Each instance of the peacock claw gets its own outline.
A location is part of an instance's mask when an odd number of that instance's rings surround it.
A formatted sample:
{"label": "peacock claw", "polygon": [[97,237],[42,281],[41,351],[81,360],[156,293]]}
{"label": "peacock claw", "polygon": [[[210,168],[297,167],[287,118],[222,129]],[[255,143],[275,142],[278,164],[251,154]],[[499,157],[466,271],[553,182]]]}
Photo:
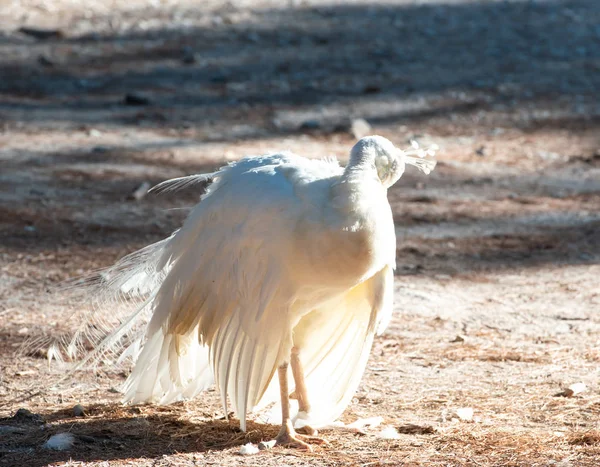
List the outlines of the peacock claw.
{"label": "peacock claw", "polygon": [[307,443],[301,440],[300,435],[294,434],[296,435],[287,434],[285,435],[279,435],[276,439],[276,446],[290,447],[308,451],[312,451],[312,447]]}
{"label": "peacock claw", "polygon": [[276,439],[276,445],[280,446],[289,447],[311,451],[312,451],[311,443],[312,444],[328,445],[329,443],[324,439],[317,437],[311,434],[316,434],[316,430],[309,427],[310,435],[303,435],[296,432],[292,425],[291,421],[289,421],[283,425]]}

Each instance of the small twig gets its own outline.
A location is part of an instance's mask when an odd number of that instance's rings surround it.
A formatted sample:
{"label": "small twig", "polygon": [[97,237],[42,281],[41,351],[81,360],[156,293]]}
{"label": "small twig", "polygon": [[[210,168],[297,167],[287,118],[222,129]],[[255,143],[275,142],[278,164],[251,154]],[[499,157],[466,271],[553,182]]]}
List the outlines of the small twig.
{"label": "small twig", "polygon": [[488,325],[489,324],[484,324],[484,328],[485,327],[489,329],[510,333],[513,331],[510,329],[502,328],[494,326]]}

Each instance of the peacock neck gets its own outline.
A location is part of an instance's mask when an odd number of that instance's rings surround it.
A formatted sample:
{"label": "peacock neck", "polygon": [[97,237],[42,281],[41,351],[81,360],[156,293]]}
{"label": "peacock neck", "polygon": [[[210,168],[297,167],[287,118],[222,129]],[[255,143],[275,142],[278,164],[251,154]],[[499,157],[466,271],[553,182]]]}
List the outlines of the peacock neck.
{"label": "peacock neck", "polygon": [[371,181],[379,182],[379,180],[374,162],[365,158],[353,158],[346,167],[340,181],[342,183],[355,184],[362,185]]}
{"label": "peacock neck", "polygon": [[374,168],[366,164],[349,164],[337,182],[332,185],[331,198],[332,207],[342,216],[352,214],[362,217],[361,213],[367,214],[371,210],[374,203],[385,202],[387,197],[387,191],[380,181]]}

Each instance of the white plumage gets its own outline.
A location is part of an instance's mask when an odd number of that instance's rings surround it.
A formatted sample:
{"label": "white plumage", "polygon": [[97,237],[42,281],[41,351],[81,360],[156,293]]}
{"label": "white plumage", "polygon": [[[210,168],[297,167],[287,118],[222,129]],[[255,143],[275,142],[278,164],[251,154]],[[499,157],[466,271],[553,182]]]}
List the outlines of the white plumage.
{"label": "white plumage", "polygon": [[[137,361],[125,387],[125,401],[136,403],[149,401],[164,403],[194,396],[216,382],[227,414],[229,402],[245,431],[247,414],[281,398],[282,426],[278,442],[306,446],[291,424],[317,426],[329,423],[342,413],[354,393],[364,370],[375,333],[382,333],[390,320],[393,297],[393,270],[395,266],[395,233],[391,209],[387,200],[387,189],[401,177],[406,162],[428,173],[435,163],[421,158],[413,158],[380,136],[363,138],[353,147],[347,168],[333,161],[310,160],[290,153],[245,158],[212,174],[187,177],[159,185],[158,189],[176,188],[211,177],[213,182],[199,204],[194,207],[181,229],[168,238],[131,255],[104,273],[104,287],[122,294],[142,297],[145,301],[97,349],[101,353],[113,346],[149,311],[152,315],[142,335],[124,353]],[[289,395],[298,400],[298,408],[293,414],[288,411]]]}

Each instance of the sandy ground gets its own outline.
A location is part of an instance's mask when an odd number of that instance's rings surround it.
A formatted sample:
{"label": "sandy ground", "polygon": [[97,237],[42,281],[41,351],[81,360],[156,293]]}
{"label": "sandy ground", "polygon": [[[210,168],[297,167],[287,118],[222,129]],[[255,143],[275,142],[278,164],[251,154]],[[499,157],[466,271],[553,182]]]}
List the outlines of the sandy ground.
{"label": "sandy ground", "polygon": [[[600,284],[600,5],[593,1],[435,2],[346,3],[308,2],[129,2],[12,1],[2,2],[0,12],[0,418],[0,466],[81,465],[261,465],[594,466],[600,463]],[[140,184],[210,169],[245,155],[288,149],[314,158],[333,154],[344,160],[355,139],[348,129],[349,118],[367,118],[373,130],[404,146],[412,139],[440,144],[439,166],[429,178],[410,171],[389,191],[398,235],[395,317],[386,333],[376,341],[365,377],[343,420],[377,416],[400,433],[396,439],[382,439],[379,426],[362,434],[333,431],[322,433],[331,445],[306,453],[278,448],[247,457],[237,455],[241,444],[273,438],[278,428],[252,423],[247,433],[238,432],[236,420],[225,422],[216,393],[167,407],[119,405],[116,389],[127,374],[109,366],[78,374],[58,388],[50,387],[68,368],[48,365],[40,353],[18,353],[29,339],[72,332],[74,325],[56,284],[109,264],[125,254],[169,234],[182,221],[185,210],[198,196],[194,190],[175,195],[131,197]],[[69,451],[52,451],[42,447],[52,434],[71,432],[77,441]],[[570,397],[557,395],[574,383],[584,383],[587,389]],[[20,31],[21,27],[45,28],[44,38]],[[455,416],[461,407],[474,410],[471,421]],[[85,417],[73,416],[75,404],[84,406]]]}

